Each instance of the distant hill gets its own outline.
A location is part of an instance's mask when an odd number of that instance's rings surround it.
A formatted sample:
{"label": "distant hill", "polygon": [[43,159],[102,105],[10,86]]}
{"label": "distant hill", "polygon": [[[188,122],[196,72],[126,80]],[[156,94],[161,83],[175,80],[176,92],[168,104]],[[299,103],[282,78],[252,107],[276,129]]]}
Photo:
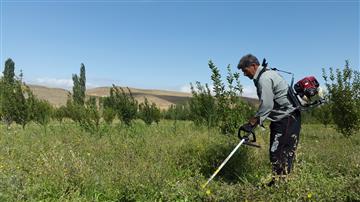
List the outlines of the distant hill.
{"label": "distant hill", "polygon": [[47,100],[53,105],[57,107],[61,106],[66,104],[67,98],[67,97],[70,92],[64,89],[58,88],[53,88],[37,85],[28,85],[34,94],[35,95],[40,99]]}
{"label": "distant hill", "polygon": [[[173,91],[159,90],[147,89],[143,89],[129,88],[137,101],[142,103],[146,97],[150,102],[154,102],[159,107],[162,109],[166,109],[173,104],[182,103],[188,100],[192,96],[191,93],[186,93]],[[67,90],[59,88],[52,88],[43,86],[35,85],[29,85],[30,88],[37,97],[41,99],[48,100],[52,104],[57,107],[61,106],[66,104],[67,98],[70,92]],[[86,96],[91,96],[102,97],[109,96],[110,87],[100,87],[96,88],[86,90]],[[251,103],[256,105],[258,103],[257,99],[243,97],[244,100]],[[123,89],[126,90],[127,93],[127,89]]]}

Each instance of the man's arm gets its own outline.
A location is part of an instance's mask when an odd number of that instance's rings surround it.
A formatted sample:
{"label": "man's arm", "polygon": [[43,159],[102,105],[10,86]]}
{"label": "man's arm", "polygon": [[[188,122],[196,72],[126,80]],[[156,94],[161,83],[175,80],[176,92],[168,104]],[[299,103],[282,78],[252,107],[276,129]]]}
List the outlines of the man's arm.
{"label": "man's arm", "polygon": [[264,77],[262,77],[259,81],[258,86],[259,98],[260,104],[257,112],[254,117],[250,118],[249,123],[254,126],[258,124],[262,125],[267,116],[268,116],[273,108],[274,104],[273,82],[270,78]]}

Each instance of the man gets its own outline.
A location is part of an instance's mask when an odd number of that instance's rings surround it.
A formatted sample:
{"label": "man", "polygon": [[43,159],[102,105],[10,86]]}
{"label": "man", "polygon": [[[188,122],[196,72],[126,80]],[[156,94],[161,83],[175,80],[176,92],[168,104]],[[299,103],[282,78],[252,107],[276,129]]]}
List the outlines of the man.
{"label": "man", "polygon": [[299,135],[301,127],[301,116],[300,111],[295,108],[288,98],[288,83],[275,71],[266,69],[266,65],[265,60],[261,66],[258,60],[255,56],[249,54],[242,57],[238,65],[238,69],[243,71],[244,75],[253,80],[257,90],[257,93],[260,103],[258,110],[254,117],[250,118],[249,122],[241,127],[241,129],[250,132],[258,125],[262,125],[266,118],[271,121],[270,128],[270,147],[269,151],[270,155],[270,160],[272,165],[273,177],[272,181],[267,186],[272,186],[275,182],[275,176],[285,176],[290,173],[296,149],[299,139]]}

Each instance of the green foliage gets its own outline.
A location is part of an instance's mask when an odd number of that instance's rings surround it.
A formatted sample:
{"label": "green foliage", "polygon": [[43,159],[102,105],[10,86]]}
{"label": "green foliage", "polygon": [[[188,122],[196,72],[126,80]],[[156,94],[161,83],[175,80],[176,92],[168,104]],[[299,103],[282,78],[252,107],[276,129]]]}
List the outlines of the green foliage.
{"label": "green foliage", "polygon": [[229,65],[227,68],[228,74],[226,78],[227,86],[223,83],[219,69],[214,65],[212,61],[209,61],[209,67],[212,73],[211,78],[213,82],[214,98],[211,94],[207,84],[203,87],[198,81],[196,85],[197,90],[196,91],[191,83],[191,89],[193,96],[190,102],[190,109],[193,119],[197,124],[201,124],[205,123],[208,127],[218,126],[223,134],[233,134],[240,126],[248,118],[254,113],[253,107],[241,100],[242,87],[239,78],[239,73],[232,73]]}
{"label": "green foliage", "polygon": [[211,78],[213,82],[215,95],[217,102],[217,113],[219,120],[219,125],[220,129],[223,134],[231,134],[235,133],[242,123],[246,121],[254,112],[253,108],[249,105],[243,101],[242,101],[240,97],[242,93],[242,87],[240,83],[239,77],[240,77],[239,73],[232,73],[229,64],[227,67],[227,72],[228,74],[226,78],[227,82],[227,86],[223,83],[221,79],[221,75],[219,70],[210,60],[209,67],[212,72]]}
{"label": "green foliage", "polygon": [[86,76],[85,67],[83,63],[81,63],[80,73],[79,84],[79,93],[80,91],[79,96],[81,101],[83,102],[85,101],[86,89]]}
{"label": "green foliage", "polygon": [[349,67],[349,63],[347,60],[345,66],[343,70],[337,69],[334,72],[333,68],[329,68],[329,77],[323,68],[323,76],[326,83],[327,88],[329,92],[329,100],[331,104],[331,110],[333,117],[334,122],[338,130],[339,131],[346,136],[350,136],[358,131],[360,127],[360,75],[359,71],[355,71]]}
{"label": "green foliage", "polygon": [[10,58],[5,61],[5,65],[3,73],[4,77],[3,78],[5,83],[9,84],[13,84],[15,81],[15,65],[14,61]]}
{"label": "green foliage", "polygon": [[15,63],[9,58],[5,63],[4,74],[4,78],[0,82],[1,89],[0,96],[1,97],[0,102],[0,109],[2,117],[1,118],[4,123],[9,127],[12,122],[15,122],[20,125],[25,126],[27,122],[26,106],[26,102],[21,81],[15,78],[15,72],[14,74],[15,67]]}
{"label": "green foliage", "polygon": [[108,99],[104,100],[104,109],[108,106],[112,108],[113,108],[117,115],[120,120],[127,125],[130,125],[132,120],[136,118],[138,108],[138,104],[134,97],[133,96],[129,88],[126,89],[128,89],[128,93],[124,93],[126,92],[120,87],[116,87],[114,84],[113,86],[110,90],[110,96]]}
{"label": "green foliage", "polygon": [[91,133],[98,133],[100,130],[100,121],[101,117],[98,108],[97,109],[96,98],[94,97],[90,97],[88,101],[86,103],[84,107],[82,107],[82,112],[83,116],[79,123],[82,128]]}
{"label": "green foliage", "polygon": [[74,74],[72,78],[73,80],[73,100],[76,104],[80,105],[84,105],[85,101],[86,84],[85,67],[83,63],[81,63],[80,74],[80,78],[78,75]]}
{"label": "green foliage", "polygon": [[28,119],[29,121],[33,121],[41,125],[45,128],[49,123],[51,119],[53,111],[53,107],[52,106],[49,102],[45,100],[41,100],[37,98],[32,94],[30,90],[28,92],[27,106],[28,112]]}
{"label": "green foliage", "polygon": [[331,104],[326,104],[314,109],[314,113],[313,113],[316,119],[322,124],[326,127],[330,124],[333,123],[332,107]]}
{"label": "green foliage", "polygon": [[63,119],[67,117],[67,110],[66,106],[60,106],[59,108],[55,108],[53,114],[53,118],[57,120],[61,123],[62,123]]}
{"label": "green foliage", "polygon": [[101,117],[97,106],[96,99],[95,97],[91,97],[86,101],[85,105],[80,105],[74,102],[69,99],[67,102],[66,109],[66,116],[74,121],[78,123],[81,128],[86,131],[93,134],[99,134],[100,131],[101,133],[100,122]]}
{"label": "green foliage", "polygon": [[307,124],[322,124],[326,127],[334,123],[333,121],[332,108],[331,103],[326,103],[318,107],[314,108],[310,110],[304,111],[302,113],[301,122]]}
{"label": "green foliage", "polygon": [[66,105],[67,112],[69,117],[80,125],[82,129],[91,133],[98,133],[100,129],[100,121],[101,117],[97,105],[95,97],[91,97],[85,102],[86,82],[85,67],[82,62],[80,70],[80,77],[75,74],[73,77],[73,100],[68,99],[67,106]]}
{"label": "green foliage", "polygon": [[151,125],[154,122],[158,124],[160,120],[160,109],[156,107],[156,104],[154,103],[150,104],[146,97],[144,101],[144,102],[139,104],[139,118],[143,120],[147,125]]}
{"label": "green foliage", "polygon": [[191,87],[192,97],[189,102],[190,109],[191,115],[191,120],[197,125],[206,125],[208,128],[216,126],[218,121],[216,113],[217,109],[216,110],[217,106],[215,102],[215,98],[211,95],[211,93],[207,83],[204,87],[200,82],[196,82],[196,91],[192,83],[190,83]]}
{"label": "green foliage", "polygon": [[115,118],[116,117],[116,113],[113,108],[107,107],[108,108],[104,108],[102,116],[105,122],[109,124],[111,124]]}
{"label": "green foliage", "polygon": [[85,117],[85,107],[74,102],[69,98],[68,99],[66,105],[66,117],[69,118],[78,123],[82,123],[81,122]]}
{"label": "green foliage", "polygon": [[148,127],[141,121],[134,121],[133,126],[120,129],[114,124],[106,135],[99,137],[91,135],[72,122],[65,122],[61,125],[53,122],[48,125],[52,132],[45,135],[43,129],[36,124],[29,123],[25,131],[18,126],[10,129],[0,126],[0,201],[360,201],[360,135],[343,138],[331,127],[325,128],[321,125],[302,125],[302,136],[297,153],[294,170],[286,180],[278,183],[276,187],[262,186],[270,180],[271,169],[268,157],[268,132],[257,131],[259,144],[264,148],[260,149],[251,148],[243,145],[234,155],[205,189],[200,188],[239,142],[236,137],[230,138],[223,135],[217,130],[209,130],[203,127],[198,127],[189,121],[178,121],[177,134],[171,134],[173,121],[164,120],[153,127]]}
{"label": "green foliage", "polygon": [[179,104],[172,105],[166,110],[162,111],[162,116],[164,119],[181,120],[191,120],[191,116],[190,107],[188,103],[181,103]]}
{"label": "green foliage", "polygon": [[103,97],[99,98],[99,105],[102,112],[102,116],[104,120],[107,124],[111,124],[116,117],[115,103],[114,94],[114,90],[112,87],[110,90],[110,96],[106,97]]}

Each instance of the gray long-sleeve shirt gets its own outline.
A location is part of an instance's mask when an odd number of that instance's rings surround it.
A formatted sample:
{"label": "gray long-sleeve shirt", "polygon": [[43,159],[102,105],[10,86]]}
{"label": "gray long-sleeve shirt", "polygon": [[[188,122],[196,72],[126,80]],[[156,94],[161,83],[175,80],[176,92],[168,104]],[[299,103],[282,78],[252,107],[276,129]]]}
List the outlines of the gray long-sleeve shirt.
{"label": "gray long-sleeve shirt", "polygon": [[287,95],[288,91],[288,85],[286,81],[276,72],[272,70],[267,70],[258,78],[260,71],[265,67],[259,66],[254,76],[253,80],[255,85],[257,89],[257,93],[260,103],[258,110],[255,116],[259,118],[261,126],[265,119],[272,121],[278,121],[285,117],[289,116],[295,109],[289,100]]}

